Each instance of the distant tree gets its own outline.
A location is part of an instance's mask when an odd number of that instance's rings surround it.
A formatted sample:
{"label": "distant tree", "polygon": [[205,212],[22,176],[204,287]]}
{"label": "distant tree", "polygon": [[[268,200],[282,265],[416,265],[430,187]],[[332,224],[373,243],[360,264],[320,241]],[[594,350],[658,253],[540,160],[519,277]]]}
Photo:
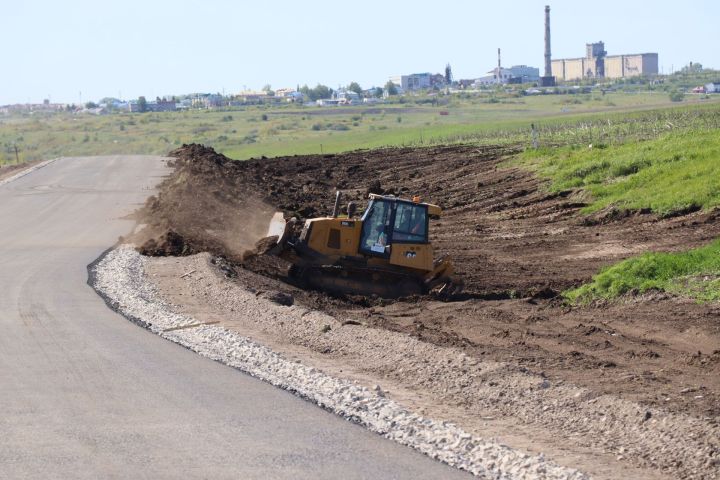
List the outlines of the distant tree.
{"label": "distant tree", "polygon": [[383,95],[383,88],[381,87],[375,87],[374,92],[374,96],[378,98],[381,98]]}
{"label": "distant tree", "polygon": [[313,89],[317,100],[318,99],[330,98],[332,94],[332,89],[324,85],[320,84],[319,84]]}
{"label": "distant tree", "polygon": [[93,109],[98,107],[99,106],[95,103],[91,101],[85,104],[85,108],[89,109]]}
{"label": "distant tree", "polygon": [[141,112],[146,112],[147,110],[147,101],[145,97],[144,96],[140,96],[137,101],[138,107],[138,111]]}
{"label": "distant tree", "polygon": [[269,84],[267,84],[263,86],[262,91],[267,92],[265,93],[269,96],[274,96],[275,92],[273,91],[271,85]]}
{"label": "distant tree", "polygon": [[397,87],[392,81],[388,81],[385,86],[385,90],[387,90],[389,96],[390,95],[397,95],[398,93]]}
{"label": "distant tree", "polygon": [[112,97],[104,97],[97,103],[102,104],[104,104],[108,106],[112,106],[112,104],[120,102],[120,100],[116,98]]}
{"label": "distant tree", "polygon": [[352,91],[358,94],[359,95],[361,95],[363,91],[361,87],[358,83],[353,81],[347,86],[347,90]]}
{"label": "distant tree", "polygon": [[318,84],[315,88],[310,88],[306,85],[303,85],[299,90],[302,94],[308,97],[311,101],[315,101],[319,99],[328,98],[332,95],[332,89],[324,85]]}
{"label": "distant tree", "polygon": [[670,100],[674,102],[681,102],[683,101],[685,96],[684,92],[680,90],[672,91],[669,95]]}
{"label": "distant tree", "polygon": [[448,63],[445,68],[445,81],[447,85],[451,85],[452,83],[452,72],[450,64]]}
{"label": "distant tree", "polygon": [[689,65],[684,66],[681,70],[681,73],[686,74],[695,73],[699,73],[703,71],[703,67],[701,63],[696,63],[690,62]]}

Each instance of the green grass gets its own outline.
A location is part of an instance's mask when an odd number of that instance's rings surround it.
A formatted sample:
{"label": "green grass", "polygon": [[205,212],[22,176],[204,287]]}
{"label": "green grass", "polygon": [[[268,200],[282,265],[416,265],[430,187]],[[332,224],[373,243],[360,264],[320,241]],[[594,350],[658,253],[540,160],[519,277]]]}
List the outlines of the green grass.
{"label": "green grass", "polygon": [[589,205],[584,209],[584,213],[591,213],[609,207],[634,210],[647,209],[662,216],[668,216],[689,211],[714,207],[720,204],[720,131],[713,124],[707,128],[695,128],[688,130],[663,134],[657,139],[610,146],[596,145],[592,148],[565,147],[524,152],[521,163],[537,170],[539,174],[551,180],[551,190],[558,191],[573,189],[583,189],[588,195]]}
{"label": "green grass", "polygon": [[613,299],[630,292],[643,293],[653,289],[667,291],[704,301],[720,301],[720,238],[707,246],[679,253],[647,253],[635,258],[631,258],[604,269],[594,277],[591,282],[580,287],[564,292],[565,298],[574,303],[584,304],[596,299]]}
{"label": "green grass", "polygon": [[0,163],[15,162],[14,145],[18,146],[21,160],[37,160],[61,156],[133,153],[138,154],[163,154],[185,143],[204,143],[233,158],[246,159],[253,157],[335,152],[389,146],[413,146],[461,142],[488,143],[529,143],[529,125],[534,122],[539,126],[541,145],[576,144],[592,141],[611,144],[624,142],[631,138],[649,138],[666,128],[668,121],[679,128],[701,115],[720,117],[720,96],[707,99],[695,98],[682,102],[680,109],[669,100],[665,92],[655,91],[532,96],[524,97],[500,92],[477,94],[461,94],[438,98],[438,105],[422,103],[428,99],[408,97],[401,103],[348,107],[251,106],[237,109],[135,114],[126,113],[103,116],[63,113],[47,114],[43,113],[0,115]]}

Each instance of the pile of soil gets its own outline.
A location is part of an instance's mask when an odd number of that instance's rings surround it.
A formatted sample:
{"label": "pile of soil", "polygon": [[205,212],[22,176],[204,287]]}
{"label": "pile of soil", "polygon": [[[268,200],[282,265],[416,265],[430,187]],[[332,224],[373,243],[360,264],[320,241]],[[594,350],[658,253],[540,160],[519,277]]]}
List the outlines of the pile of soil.
{"label": "pile of soil", "polygon": [[[209,251],[237,265],[243,264],[243,253],[264,235],[261,231],[275,208],[300,219],[329,215],[338,188],[363,211],[369,191],[409,197],[416,195],[443,208],[443,217],[431,222],[431,240],[437,254],[450,254],[465,285],[465,296],[454,302],[439,302],[429,298],[412,298],[393,302],[374,299],[336,299],[317,292],[303,292],[269,278],[266,287],[294,295],[297,302],[335,314],[348,315],[376,327],[406,332],[431,343],[463,347],[469,355],[514,362],[553,377],[651,404],[717,419],[720,414],[720,378],[717,374],[720,343],[720,311],[715,304],[701,305],[665,294],[645,295],[618,303],[578,309],[564,306],[556,297],[558,292],[586,281],[602,267],[648,250],[676,251],[702,245],[720,235],[718,212],[696,212],[672,218],[659,218],[651,213],[608,210],[588,217],[579,212],[587,200],[581,191],[548,192],[547,184],[528,171],[506,165],[505,160],[519,152],[519,147],[458,145],[421,148],[395,148],[330,155],[295,156],[237,162],[200,145],[186,145],[170,154],[175,160],[175,172],[161,184],[159,195],[148,200],[142,214],[153,237],[141,246],[142,253],[175,255]],[[266,273],[263,266],[250,265],[254,270]],[[236,282],[246,278],[239,269]]]}

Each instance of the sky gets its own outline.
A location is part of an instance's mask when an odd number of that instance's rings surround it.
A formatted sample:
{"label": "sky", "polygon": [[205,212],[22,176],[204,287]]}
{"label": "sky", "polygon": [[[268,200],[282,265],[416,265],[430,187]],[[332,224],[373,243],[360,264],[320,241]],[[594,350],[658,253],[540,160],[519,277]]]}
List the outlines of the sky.
{"label": "sky", "polygon": [[356,81],[364,88],[384,85],[391,75],[427,72],[440,73],[448,62],[456,79],[481,77],[497,64],[497,48],[501,48],[503,66],[526,64],[543,69],[544,4],[551,7],[552,45],[553,58],[583,57],[586,43],[603,40],[608,55],[657,52],[662,74],[694,62],[720,69],[717,41],[720,2],[705,0],[683,3],[658,0],[653,2],[552,0],[538,1],[525,0],[485,2],[477,0],[407,1],[368,0],[353,2],[332,1],[156,0],[63,0],[0,0],[0,104],[52,102],[62,103],[96,101],[104,97],[131,99],[200,92],[229,94],[270,84],[274,89],[322,83],[334,88]]}

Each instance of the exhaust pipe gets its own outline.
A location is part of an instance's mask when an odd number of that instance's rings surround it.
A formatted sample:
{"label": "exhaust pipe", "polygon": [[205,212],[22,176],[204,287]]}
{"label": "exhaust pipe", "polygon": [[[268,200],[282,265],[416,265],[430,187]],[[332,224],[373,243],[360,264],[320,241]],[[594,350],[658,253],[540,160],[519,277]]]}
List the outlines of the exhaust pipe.
{"label": "exhaust pipe", "polygon": [[336,191],[336,196],[334,205],[332,215],[333,218],[337,218],[339,213],[339,209],[341,197],[341,193],[338,189],[338,191]]}

